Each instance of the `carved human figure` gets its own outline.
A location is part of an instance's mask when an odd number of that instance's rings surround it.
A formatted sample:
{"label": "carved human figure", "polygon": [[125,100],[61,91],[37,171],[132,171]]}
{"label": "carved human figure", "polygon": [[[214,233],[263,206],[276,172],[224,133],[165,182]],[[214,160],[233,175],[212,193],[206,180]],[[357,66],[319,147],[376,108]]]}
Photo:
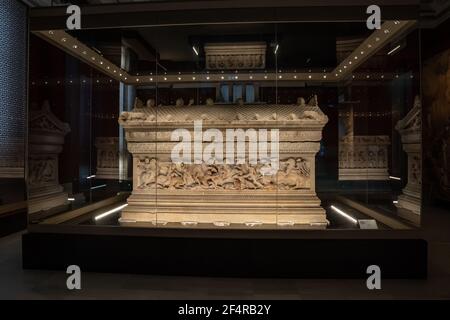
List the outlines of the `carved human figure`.
{"label": "carved human figure", "polygon": [[140,170],[140,174],[138,176],[138,188],[143,189],[150,187],[155,184],[156,180],[156,171],[157,167],[155,158],[150,160],[147,156],[142,163],[142,160],[138,165],[138,169]]}

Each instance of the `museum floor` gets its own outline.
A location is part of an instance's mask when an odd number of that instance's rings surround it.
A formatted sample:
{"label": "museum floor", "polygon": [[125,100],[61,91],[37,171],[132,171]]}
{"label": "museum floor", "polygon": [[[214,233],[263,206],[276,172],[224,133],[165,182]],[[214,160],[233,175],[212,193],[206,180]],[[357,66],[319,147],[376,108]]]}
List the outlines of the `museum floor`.
{"label": "museum floor", "polygon": [[81,292],[68,291],[65,286],[66,276],[65,272],[21,270],[21,233],[13,234],[0,240],[0,299],[359,299],[363,298],[378,299],[450,299],[450,235],[448,231],[450,226],[450,214],[446,210],[434,209],[426,210],[425,223],[427,227],[423,235],[429,245],[429,276],[427,280],[383,280],[381,291],[370,291],[366,289],[365,280],[279,279],[242,279],[175,277],[144,275],[83,273]]}

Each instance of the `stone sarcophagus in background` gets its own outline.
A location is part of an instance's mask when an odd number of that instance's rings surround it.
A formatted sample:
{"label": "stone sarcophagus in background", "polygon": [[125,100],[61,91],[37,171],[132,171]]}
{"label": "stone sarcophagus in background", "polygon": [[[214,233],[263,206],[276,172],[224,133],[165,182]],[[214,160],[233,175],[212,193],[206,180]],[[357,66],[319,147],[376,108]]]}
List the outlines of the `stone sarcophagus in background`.
{"label": "stone sarcophagus in background", "polygon": [[[422,118],[420,97],[415,98],[414,106],[403,119],[397,122],[396,129],[400,134],[402,143],[403,150],[407,153],[408,171],[407,183],[402,193],[398,198],[398,203],[395,204],[399,208],[406,209],[420,216],[421,208],[422,171],[422,161],[421,130]],[[418,220],[413,218],[413,220],[417,222]]]}
{"label": "stone sarcophagus in background", "polygon": [[29,128],[30,128],[29,138],[28,179],[29,200],[28,201],[28,212],[33,213],[46,210],[68,204],[68,195],[63,189],[59,182],[58,167],[58,160],[59,154],[63,151],[64,139],[66,134],[70,132],[70,128],[68,124],[61,121],[51,112],[48,102],[45,102],[41,110],[31,112]]}
{"label": "stone sarcophagus in background", "polygon": [[101,179],[106,179],[119,180],[119,137],[96,137],[95,144],[97,152],[97,161],[96,178]]}
{"label": "stone sarcophagus in background", "polygon": [[179,102],[177,106],[143,107],[141,102],[132,112],[124,112],[118,121],[125,129],[128,148],[133,158],[133,191],[128,200],[128,205],[122,212],[121,223],[127,225],[180,223],[188,226],[200,224],[256,226],[266,224],[277,226],[294,226],[302,228],[323,229],[329,224],[315,189],[315,156],[319,150],[323,127],[328,120],[318,106],[316,96],[306,105],[302,99],[299,105],[233,105],[182,106]]}
{"label": "stone sarcophagus in background", "polygon": [[366,136],[360,136],[348,135],[339,140],[339,180],[389,180],[388,165],[388,148],[390,144],[389,136],[382,135]]}

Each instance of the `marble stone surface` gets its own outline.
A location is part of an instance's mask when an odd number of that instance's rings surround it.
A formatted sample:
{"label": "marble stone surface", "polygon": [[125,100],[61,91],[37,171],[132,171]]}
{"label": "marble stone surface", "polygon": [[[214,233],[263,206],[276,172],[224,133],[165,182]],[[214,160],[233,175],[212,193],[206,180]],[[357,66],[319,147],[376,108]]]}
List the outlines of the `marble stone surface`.
{"label": "marble stone surface", "polygon": [[[151,226],[163,221],[187,224],[194,226],[198,223],[225,224],[231,223],[244,224],[250,227],[259,224],[275,224],[279,223],[313,229],[325,229],[328,223],[315,189],[315,155],[319,151],[322,129],[329,119],[318,107],[317,97],[313,97],[307,105],[304,101],[299,105],[210,105],[182,107],[176,106],[144,107],[142,102],[138,102],[133,111],[121,113],[119,124],[125,129],[128,148],[133,157],[133,191],[122,214],[121,223],[132,225],[137,222],[146,222]],[[173,130],[184,128],[194,137],[193,126],[195,120],[202,120],[203,130],[216,129],[225,134],[227,129],[256,129],[279,130],[279,170],[271,175],[262,174],[261,165],[245,163],[241,164],[214,163],[176,164],[171,161],[171,152],[178,142],[170,141]],[[255,152],[248,143],[245,150],[246,160]],[[211,142],[201,141],[203,151]]]}
{"label": "marble stone surface", "polygon": [[56,207],[67,204],[68,200],[68,194],[63,191],[63,187],[60,185],[58,175],[58,156],[63,151],[64,138],[66,134],[70,132],[70,128],[68,124],[61,121],[51,112],[49,104],[46,102],[41,109],[30,113],[29,130],[29,152],[28,167],[29,213],[47,210]]}
{"label": "marble stone surface", "polygon": [[402,146],[408,157],[408,170],[407,183],[402,193],[398,198],[397,207],[406,209],[420,216],[421,210],[422,170],[422,133],[421,135],[422,121],[421,105],[420,96],[415,98],[414,106],[402,120],[398,121],[395,128],[401,135]]}

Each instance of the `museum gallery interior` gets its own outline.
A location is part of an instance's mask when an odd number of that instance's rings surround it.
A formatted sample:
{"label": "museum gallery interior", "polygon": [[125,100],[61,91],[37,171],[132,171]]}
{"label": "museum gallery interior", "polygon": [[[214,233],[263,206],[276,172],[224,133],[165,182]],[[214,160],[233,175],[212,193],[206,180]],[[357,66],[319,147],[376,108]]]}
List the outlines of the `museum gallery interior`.
{"label": "museum gallery interior", "polygon": [[[447,3],[410,1],[401,6],[383,4],[381,27],[368,29],[366,6],[354,6],[352,11],[338,4],[326,10],[310,5],[295,5],[287,1],[276,6],[249,1],[248,7],[215,0],[202,3],[163,1],[116,5],[106,1],[81,1],[82,28],[71,30],[66,26],[66,5],[46,7],[38,1],[3,0],[1,10],[2,58],[0,129],[0,230],[2,236],[25,229],[23,236],[24,268],[62,269],[70,257],[54,254],[63,246],[78,246],[77,257],[86,270],[177,273],[176,262],[167,252],[175,249],[186,266],[181,274],[250,275],[244,264],[258,265],[258,261],[268,262],[254,270],[256,275],[305,276],[330,275],[318,261],[328,261],[337,277],[361,275],[359,261],[368,261],[361,247],[369,248],[381,264],[396,251],[395,263],[386,263],[386,274],[396,277],[405,264],[416,265],[408,276],[419,277],[426,275],[426,245],[419,235],[427,206],[447,206],[450,195],[449,140],[450,52],[448,41]],[[345,269],[337,261],[347,254],[343,247],[362,255]],[[229,261],[217,254],[201,255],[218,247],[227,252],[239,246]],[[139,265],[122,264],[123,259],[145,262]],[[102,249],[98,257],[93,257],[88,248]],[[196,260],[184,254],[190,250]],[[144,247],[156,248],[150,254]]]}

